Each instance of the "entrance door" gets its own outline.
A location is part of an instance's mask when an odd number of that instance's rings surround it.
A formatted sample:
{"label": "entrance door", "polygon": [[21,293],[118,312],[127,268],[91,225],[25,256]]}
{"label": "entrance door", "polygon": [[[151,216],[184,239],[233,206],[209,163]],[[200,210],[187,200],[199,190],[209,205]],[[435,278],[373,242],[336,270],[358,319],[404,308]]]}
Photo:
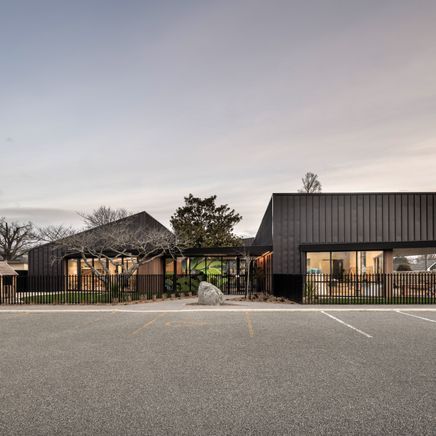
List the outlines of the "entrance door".
{"label": "entrance door", "polygon": [[332,278],[338,280],[342,279],[343,273],[343,260],[341,259],[333,259],[332,262]]}

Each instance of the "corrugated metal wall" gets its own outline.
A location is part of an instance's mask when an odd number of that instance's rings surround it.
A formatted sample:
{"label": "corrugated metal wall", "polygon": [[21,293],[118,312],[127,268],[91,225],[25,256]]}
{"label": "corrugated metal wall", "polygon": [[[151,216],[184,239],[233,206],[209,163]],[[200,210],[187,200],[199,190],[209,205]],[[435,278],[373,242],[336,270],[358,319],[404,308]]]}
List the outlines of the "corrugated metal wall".
{"label": "corrugated metal wall", "polygon": [[389,193],[383,194],[370,193],[366,194],[273,194],[273,236],[274,274],[292,274],[301,272],[302,256],[299,248],[300,244],[347,243],[377,243],[415,241],[434,241],[436,237],[436,193]]}

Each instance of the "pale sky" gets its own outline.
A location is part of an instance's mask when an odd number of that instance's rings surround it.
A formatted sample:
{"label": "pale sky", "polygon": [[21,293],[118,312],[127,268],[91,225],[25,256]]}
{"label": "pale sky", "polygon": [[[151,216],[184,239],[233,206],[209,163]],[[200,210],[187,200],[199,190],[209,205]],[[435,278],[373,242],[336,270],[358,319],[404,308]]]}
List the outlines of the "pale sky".
{"label": "pale sky", "polygon": [[236,209],[245,218],[236,230],[246,234],[255,234],[272,192],[296,192],[306,171],[318,172],[324,192],[363,191],[436,191],[436,1],[405,0],[231,1],[37,0],[0,0],[0,216],[44,224],[51,223],[78,224],[76,210],[89,210],[102,204],[138,211],[145,210],[165,224],[189,192],[199,196],[218,195],[218,201]]}

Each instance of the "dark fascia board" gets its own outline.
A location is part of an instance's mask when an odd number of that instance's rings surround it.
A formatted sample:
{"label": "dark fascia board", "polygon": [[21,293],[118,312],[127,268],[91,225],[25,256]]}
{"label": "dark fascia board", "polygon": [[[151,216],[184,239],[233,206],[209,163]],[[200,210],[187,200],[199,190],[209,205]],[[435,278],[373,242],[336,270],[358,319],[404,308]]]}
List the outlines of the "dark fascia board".
{"label": "dark fascia board", "polygon": [[191,248],[187,248],[182,251],[184,256],[241,256],[245,253],[255,256],[259,256],[273,250],[271,246],[248,246],[246,247],[213,247]]}
{"label": "dark fascia board", "polygon": [[[268,252],[272,251],[272,246],[250,246],[248,247],[215,247],[193,248],[188,248],[181,251],[181,255],[189,257],[199,256],[242,256],[246,253],[255,256],[260,256]],[[65,256],[65,259],[80,259],[82,256],[75,254],[72,254]],[[106,253],[109,257],[111,253]],[[91,254],[89,257],[92,258]]]}
{"label": "dark fascia board", "polygon": [[369,192],[363,191],[357,191],[355,192],[332,192],[310,193],[273,193],[272,196],[326,196],[349,195],[421,195],[436,194],[435,191],[414,192],[416,191],[388,191],[384,192],[368,191]]}
{"label": "dark fascia board", "polygon": [[302,244],[299,246],[301,251],[306,252],[340,251],[359,251],[382,250],[392,250],[398,248],[423,248],[436,247],[436,240],[431,241],[419,241],[397,242],[375,242],[357,243],[311,244]]}

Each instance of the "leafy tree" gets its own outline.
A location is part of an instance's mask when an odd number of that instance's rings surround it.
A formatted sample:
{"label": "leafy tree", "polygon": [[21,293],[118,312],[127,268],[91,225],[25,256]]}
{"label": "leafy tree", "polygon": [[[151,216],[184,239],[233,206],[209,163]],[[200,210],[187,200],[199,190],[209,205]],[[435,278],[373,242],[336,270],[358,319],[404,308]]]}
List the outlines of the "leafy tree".
{"label": "leafy tree", "polygon": [[302,181],[303,187],[297,192],[304,193],[317,193],[321,192],[322,188],[320,181],[318,179],[318,175],[308,171],[302,179]]}
{"label": "leafy tree", "polygon": [[219,247],[232,246],[236,244],[238,240],[233,231],[235,225],[241,221],[242,217],[226,204],[217,206],[216,201],[217,195],[210,196],[203,199],[190,194],[184,198],[185,204],[177,209],[175,213],[171,216],[170,222],[178,240],[183,246],[196,247]]}

